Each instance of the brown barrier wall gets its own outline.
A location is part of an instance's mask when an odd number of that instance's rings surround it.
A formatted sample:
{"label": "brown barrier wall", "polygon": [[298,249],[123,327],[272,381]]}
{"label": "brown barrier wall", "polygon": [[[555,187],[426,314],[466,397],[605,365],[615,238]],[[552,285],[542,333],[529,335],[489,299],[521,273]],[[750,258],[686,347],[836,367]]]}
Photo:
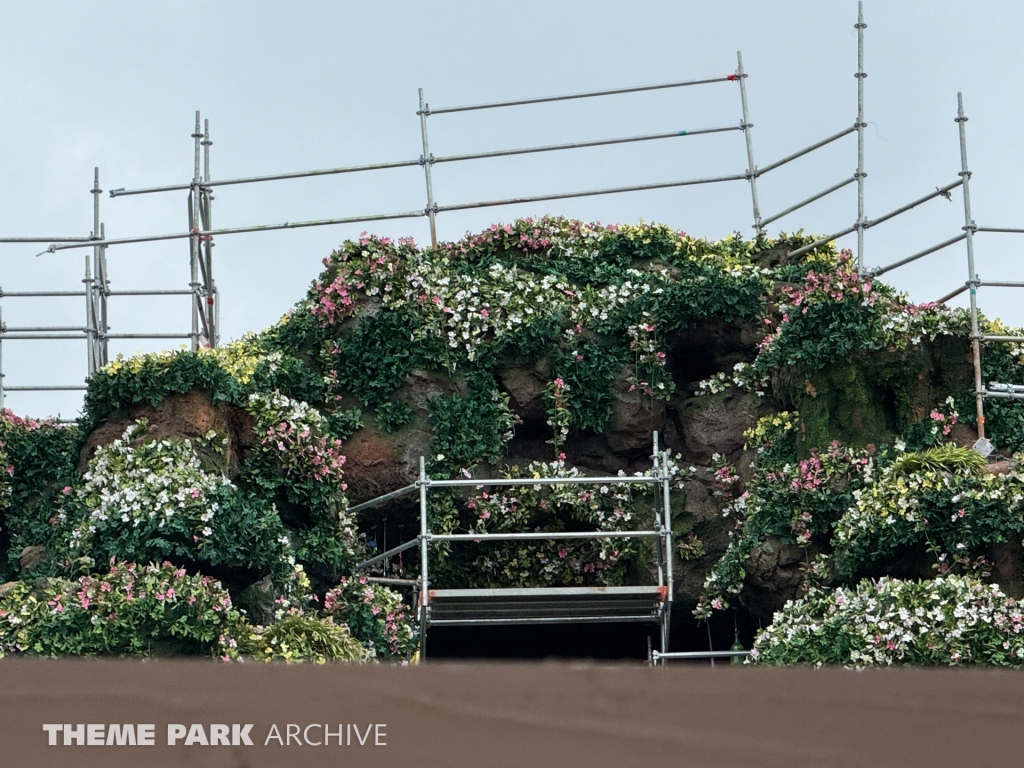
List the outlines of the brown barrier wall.
{"label": "brown barrier wall", "polygon": [[[57,661],[4,659],[0,664],[0,765],[41,767],[280,766],[689,766],[787,766],[983,766],[1024,764],[1024,675],[1018,672],[939,670],[883,670],[867,672],[679,667],[665,669],[574,664],[430,664],[419,667],[386,667],[221,665],[213,662]],[[93,725],[94,740],[107,733],[109,724],[154,724],[155,746],[62,746],[62,731],[53,732],[57,746],[48,746],[43,724]],[[212,724],[251,726],[249,747],[166,744],[167,725],[199,726],[208,741]],[[294,740],[320,741],[325,722],[336,733],[338,724],[354,725],[367,743],[341,728],[344,745],[312,746]],[[275,724],[283,742],[292,724],[292,745],[263,744]]]}

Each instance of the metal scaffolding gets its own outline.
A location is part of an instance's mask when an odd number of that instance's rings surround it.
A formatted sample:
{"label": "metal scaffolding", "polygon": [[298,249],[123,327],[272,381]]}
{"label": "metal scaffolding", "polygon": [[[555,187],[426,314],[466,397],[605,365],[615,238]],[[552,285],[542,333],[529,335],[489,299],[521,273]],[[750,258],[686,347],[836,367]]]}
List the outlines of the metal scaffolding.
{"label": "metal scaffolding", "polygon": [[[745,68],[739,52],[735,72],[721,76],[568,94],[437,108],[431,108],[420,88],[417,113],[422,151],[416,159],[217,180],[210,175],[210,124],[196,111],[193,133],[193,162],[190,182],[160,186],[109,190],[110,198],[169,192],[187,192],[188,230],[175,233],[108,238],[100,214],[99,168],[95,170],[93,182],[93,227],[88,237],[44,237],[0,238],[0,243],[48,243],[47,253],[91,247],[91,259],[85,257],[84,291],[0,291],[0,302],[6,298],[86,298],[85,326],[4,326],[0,313],[0,407],[6,392],[84,390],[84,383],[5,386],[2,365],[2,342],[85,339],[87,350],[87,377],[109,361],[108,342],[113,339],[144,339],[189,340],[191,350],[220,344],[220,296],[214,278],[213,250],[217,236],[302,228],[427,217],[433,246],[437,245],[437,216],[446,212],[745,180],[749,185],[755,232],[762,233],[767,226],[854,183],[857,188],[857,215],[853,224],[789,253],[796,257],[844,236],[857,233],[857,268],[865,275],[864,232],[939,196],[949,198],[952,189],[963,186],[966,222],[962,234],[870,272],[878,275],[917,260],[960,241],[968,241],[969,282],[940,301],[944,301],[970,289],[979,437],[984,439],[984,397],[1022,399],[1022,394],[1004,385],[982,386],[980,362],[981,344],[1017,340],[983,335],[978,331],[976,290],[981,284],[974,270],[973,235],[983,231],[1024,233],[1024,229],[976,227],[970,218],[964,116],[960,115],[962,167],[958,179],[873,220],[865,216],[864,89],[865,82],[864,59],[865,25],[862,2],[858,2],[857,33],[857,115],[853,125],[760,168],[755,164]],[[738,84],[741,115],[738,123],[726,126],[664,130],[656,133],[461,154],[434,156],[430,149],[428,125],[431,117],[477,111],[721,84]],[[439,204],[434,193],[434,170],[441,164],[723,133],[743,132],[746,168],[739,173],[458,203]],[[213,228],[212,211],[213,191],[219,187],[415,167],[424,169],[425,207],[416,210],[259,225]],[[853,133],[857,134],[856,172],[818,192],[769,216],[762,216],[757,182],[761,177]],[[111,291],[106,252],[110,247],[173,240],[188,240],[190,271],[188,289]],[[187,333],[110,333],[107,305],[111,296],[190,296],[192,325]],[[1024,287],[1024,283],[993,283],[989,286]]]}
{"label": "metal scaffolding", "polygon": [[957,122],[958,128],[960,170],[957,180],[877,220],[866,222],[866,226],[870,226],[909,210],[919,204],[940,196],[950,199],[952,190],[960,186],[963,200],[964,222],[960,234],[887,265],[866,271],[869,276],[877,276],[906,265],[962,241],[966,243],[968,280],[961,286],[938,299],[936,304],[942,304],[968,291],[971,334],[971,352],[974,377],[974,390],[978,439],[973,448],[986,457],[994,447],[986,437],[985,427],[986,421],[984,403],[987,398],[1014,400],[1024,400],[1024,386],[997,382],[984,383],[982,365],[982,349],[984,344],[999,343],[1024,343],[1024,336],[983,334],[981,330],[977,292],[981,286],[1005,288],[1024,288],[1024,282],[1006,281],[981,281],[976,270],[974,240],[977,232],[1024,234],[1024,228],[977,226],[972,214],[970,192],[971,172],[968,165],[966,123],[968,119],[964,113],[962,93],[957,93]]}
{"label": "metal scaffolding", "polygon": [[[445,212],[744,180],[750,183],[755,222],[760,222],[745,79],[741,54],[737,55],[737,71],[723,76],[553,96],[430,109],[420,88],[418,116],[423,150],[418,159],[218,180],[211,178],[209,120],[203,121],[198,110],[195,117],[192,178],[189,183],[110,191],[110,198],[187,190],[188,228],[182,232],[108,239],[100,214],[99,168],[95,171],[93,187],[93,229],[88,237],[58,237],[0,238],[0,243],[48,243],[46,254],[91,247],[93,254],[85,263],[84,291],[2,292],[0,298],[84,297],[87,301],[85,326],[0,327],[0,341],[83,339],[87,342],[87,377],[109,362],[108,341],[112,339],[188,339],[192,350],[220,344],[220,297],[214,279],[214,237],[246,233],[424,217],[429,219],[432,247],[437,245],[436,217]],[[651,91],[659,91],[720,83],[739,83],[743,118],[735,125],[664,131],[650,134],[434,157],[429,148],[428,121],[431,116]],[[433,190],[433,167],[439,164],[732,132],[744,132],[748,166],[743,172],[709,177],[645,183],[508,198],[438,205]],[[412,167],[423,167],[426,190],[426,207],[417,210],[261,225],[214,228],[212,220],[213,191],[218,187]],[[106,252],[111,247],[171,240],[189,240],[190,279],[186,290],[111,291]],[[187,295],[191,297],[191,325],[189,333],[110,333],[108,318],[108,299],[117,296]],[[85,390],[84,384],[3,386],[3,372],[0,366],[0,407],[5,391]]]}
{"label": "metal scaffolding", "polygon": [[[424,458],[420,456],[418,481],[349,509],[353,514],[412,494],[419,495],[420,534],[355,566],[358,571],[377,565],[385,566],[388,560],[408,550],[419,549],[420,573],[416,580],[375,578],[378,582],[411,585],[415,592],[421,631],[420,659],[426,659],[426,639],[430,626],[479,626],[488,625],[643,622],[659,624],[661,653],[668,653],[673,589],[673,559],[670,454],[659,450],[656,432],[650,474],[632,476],[459,479],[431,479],[426,472]],[[647,586],[450,589],[433,589],[430,574],[431,546],[446,542],[477,545],[498,541],[609,541],[613,539],[651,539],[654,544],[657,567],[656,584]],[[436,533],[430,528],[429,491],[435,488],[472,488],[550,486],[567,484],[599,487],[603,485],[650,485],[655,489],[650,529],[617,531],[503,532]]]}

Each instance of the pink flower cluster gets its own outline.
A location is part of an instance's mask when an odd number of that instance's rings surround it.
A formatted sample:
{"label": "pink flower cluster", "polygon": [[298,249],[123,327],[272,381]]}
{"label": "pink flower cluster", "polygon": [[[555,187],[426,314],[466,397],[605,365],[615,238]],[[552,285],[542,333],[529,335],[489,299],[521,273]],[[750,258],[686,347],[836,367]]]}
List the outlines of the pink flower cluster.
{"label": "pink flower cluster", "polygon": [[35,431],[42,427],[63,428],[67,426],[56,420],[52,419],[37,420],[25,417],[19,417],[10,408],[5,408],[0,411],[0,422],[6,422],[9,426],[27,431]]}
{"label": "pink flower cluster", "polygon": [[313,435],[308,427],[299,429],[287,421],[282,421],[268,427],[260,437],[260,443],[266,449],[276,453],[287,474],[296,471],[317,481],[332,481],[341,483],[344,491],[345,485],[342,481],[344,464],[347,458],[341,453],[341,441],[337,439],[332,440],[320,435]]}

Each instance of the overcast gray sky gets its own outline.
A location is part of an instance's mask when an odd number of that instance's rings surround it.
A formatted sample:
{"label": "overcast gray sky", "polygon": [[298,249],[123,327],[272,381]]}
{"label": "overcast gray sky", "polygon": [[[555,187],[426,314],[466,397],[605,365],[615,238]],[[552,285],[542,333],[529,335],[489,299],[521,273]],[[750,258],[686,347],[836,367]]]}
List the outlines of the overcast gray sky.
{"label": "overcast gray sky", "polygon": [[[99,165],[103,190],[186,182],[191,178],[194,110],[211,120],[213,179],[408,159],[420,156],[417,87],[437,107],[726,75],[734,70],[739,49],[747,70],[755,159],[760,167],[852,124],[856,115],[856,0],[695,1],[528,0],[404,2],[37,2],[4,4],[0,13],[0,235],[89,235],[92,168]],[[958,178],[956,92],[965,92],[974,218],[979,225],[1024,227],[1020,200],[1022,103],[1018,96],[1024,6],[993,0],[867,0],[866,20],[867,217],[872,219]],[[438,155],[735,124],[741,118],[738,87],[724,84],[430,118],[431,151]],[[742,133],[731,133],[434,167],[438,204],[738,173],[747,166]],[[364,230],[428,241],[426,219],[219,237],[215,254],[225,340],[268,325],[301,298],[332,247]],[[747,183],[731,183],[441,214],[438,233],[443,240],[520,216],[551,213],[607,222],[659,221],[709,239],[753,230]],[[411,210],[426,204],[422,171],[410,169],[222,188],[215,193],[214,224],[223,227]],[[960,233],[964,221],[960,196],[951,203],[938,199],[867,233],[867,264],[885,264]],[[854,173],[857,144],[852,136],[760,179],[762,213],[769,215]],[[85,342],[9,341],[2,346],[7,385],[80,383],[85,371]],[[189,277],[187,242],[110,247],[109,272],[115,289],[186,287]],[[80,288],[84,250],[34,256],[42,247],[1,245],[0,285],[5,291]],[[101,200],[108,238],[186,230],[186,192]],[[187,332],[190,320],[187,298],[111,298],[112,332]],[[934,300],[967,280],[965,248],[960,244],[886,277],[919,301]],[[853,185],[769,227],[827,234],[854,223],[857,199]],[[0,301],[7,325],[83,324],[83,299]],[[1022,279],[1020,235],[979,235],[977,268],[983,280]],[[78,394],[9,394],[6,404],[21,413],[76,415]],[[993,288],[980,294],[985,312],[1024,325],[1024,294]],[[160,342],[113,341],[112,353],[159,348]]]}

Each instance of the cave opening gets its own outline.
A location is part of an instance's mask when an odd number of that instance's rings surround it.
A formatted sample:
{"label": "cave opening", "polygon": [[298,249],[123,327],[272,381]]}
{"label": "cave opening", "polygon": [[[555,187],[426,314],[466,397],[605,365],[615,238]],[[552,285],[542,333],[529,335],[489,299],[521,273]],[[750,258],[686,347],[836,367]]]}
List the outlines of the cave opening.
{"label": "cave opening", "polygon": [[756,344],[759,339],[753,329],[718,319],[709,319],[697,325],[674,332],[667,339],[669,350],[667,366],[677,388],[683,392],[694,391],[698,383],[718,373],[732,371],[737,363],[750,363],[756,355]]}

